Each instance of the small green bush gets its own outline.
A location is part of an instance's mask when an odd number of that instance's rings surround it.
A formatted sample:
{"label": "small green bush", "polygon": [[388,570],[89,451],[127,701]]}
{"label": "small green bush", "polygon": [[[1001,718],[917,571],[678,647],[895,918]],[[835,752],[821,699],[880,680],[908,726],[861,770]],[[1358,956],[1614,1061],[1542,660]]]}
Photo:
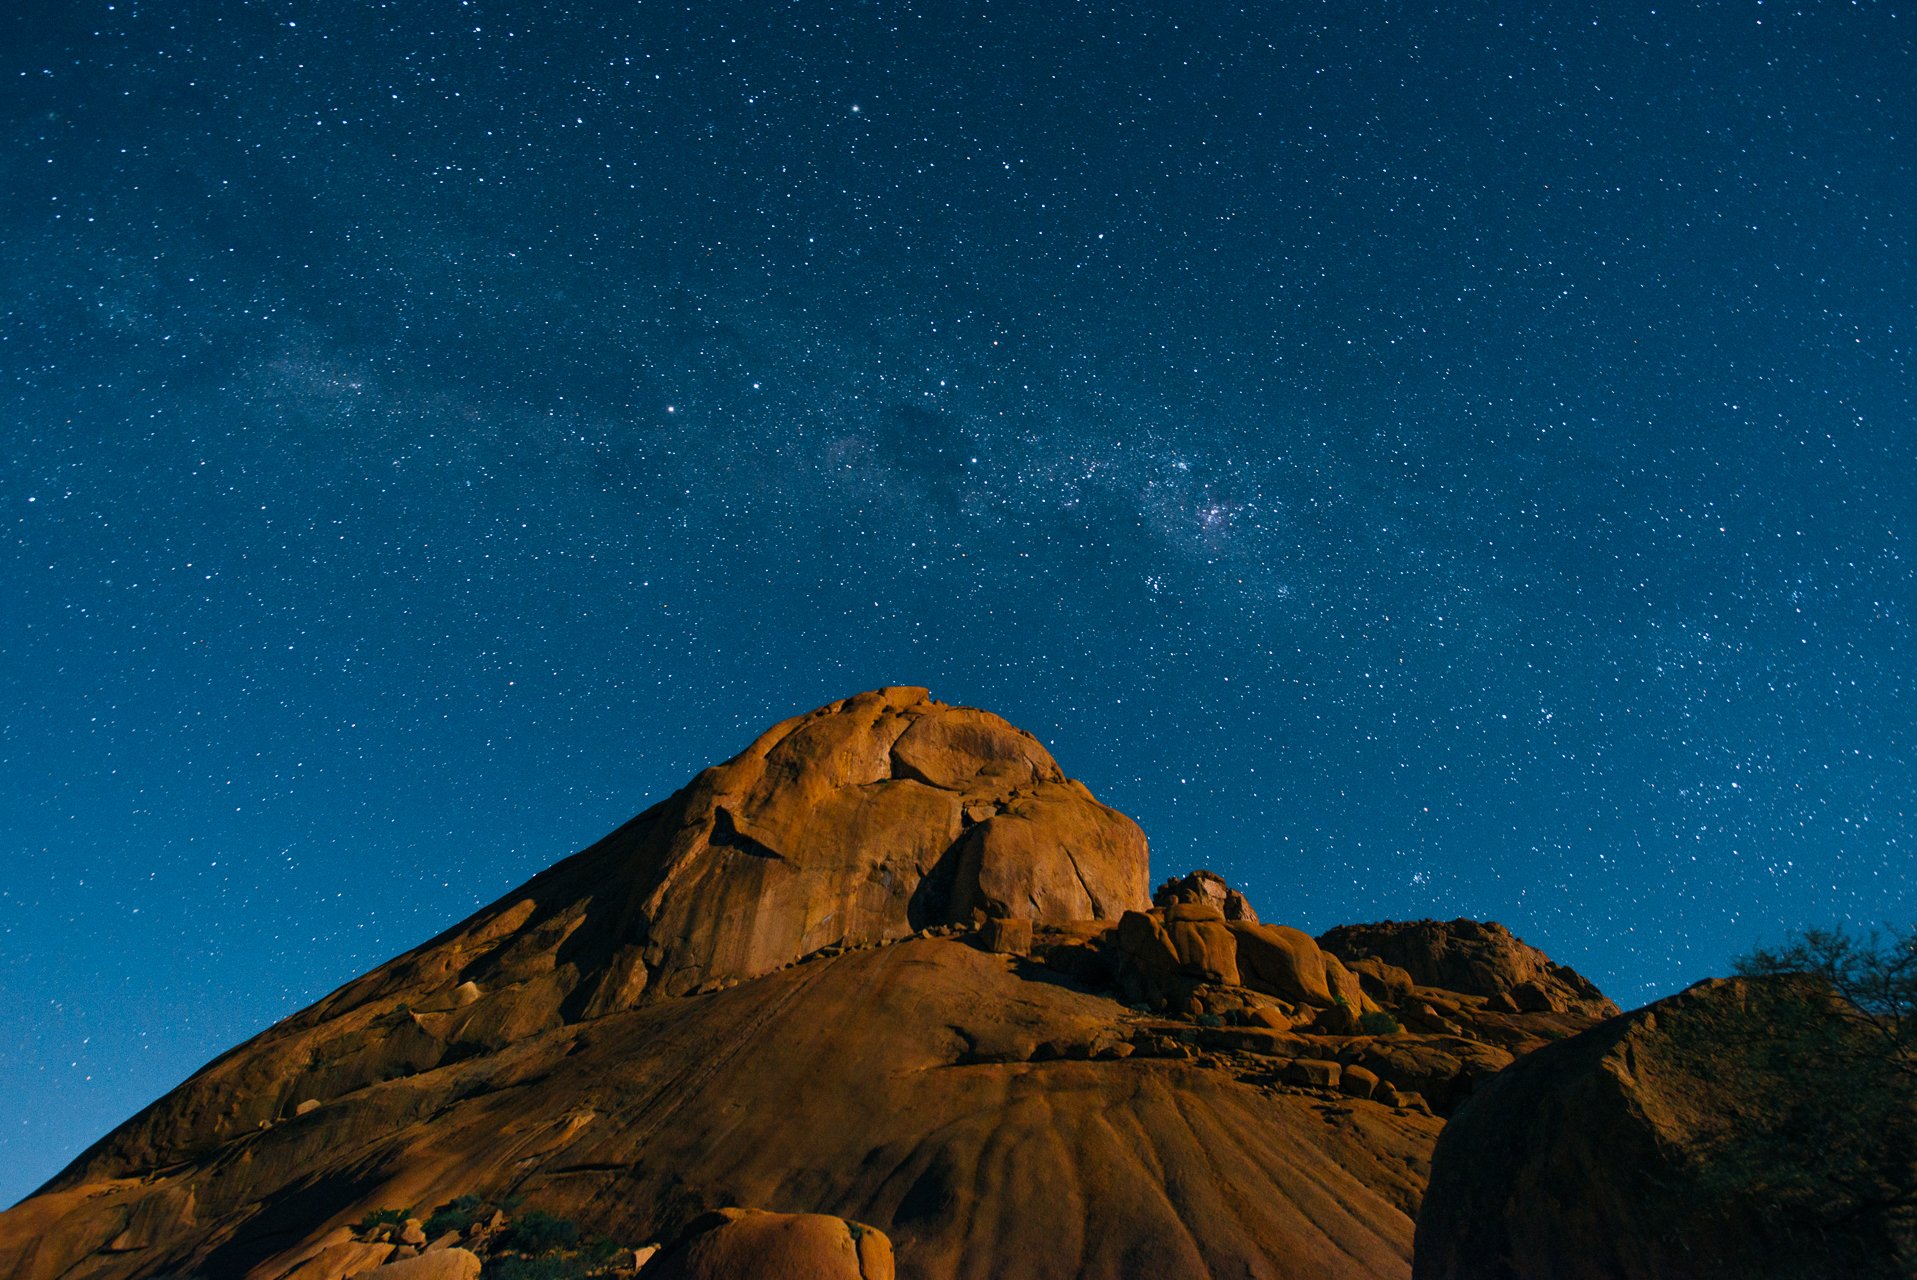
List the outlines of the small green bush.
{"label": "small green bush", "polygon": [[594,1274],[594,1268],[583,1257],[548,1255],[537,1257],[496,1257],[485,1263],[484,1274],[485,1280],[586,1280]]}
{"label": "small green bush", "polygon": [[573,1248],[579,1242],[579,1228],[574,1222],[533,1208],[512,1220],[501,1242],[501,1248],[531,1256],[537,1256]]}
{"label": "small green bush", "polygon": [[429,1240],[436,1239],[449,1231],[457,1230],[463,1233],[471,1228],[484,1214],[487,1205],[480,1197],[473,1195],[462,1195],[437,1207],[424,1224],[424,1230]]}
{"label": "small green bush", "polygon": [[384,1207],[369,1212],[356,1224],[355,1231],[362,1233],[370,1232],[382,1226],[400,1226],[409,1218],[411,1210],[407,1208]]}
{"label": "small green bush", "polygon": [[[625,1250],[618,1242],[604,1236],[592,1236],[580,1247],[577,1257],[596,1267],[605,1265]],[[858,1230],[852,1232],[855,1242],[859,1236]]]}
{"label": "small green bush", "polygon": [[1371,1010],[1361,1015],[1359,1019],[1360,1028],[1364,1033],[1372,1035],[1390,1035],[1399,1032],[1402,1028],[1400,1023],[1390,1014],[1381,1010]]}
{"label": "small green bush", "polygon": [[1208,1012],[1197,1015],[1194,1021],[1199,1027],[1219,1027],[1223,1025],[1223,1018],[1217,1014]]}

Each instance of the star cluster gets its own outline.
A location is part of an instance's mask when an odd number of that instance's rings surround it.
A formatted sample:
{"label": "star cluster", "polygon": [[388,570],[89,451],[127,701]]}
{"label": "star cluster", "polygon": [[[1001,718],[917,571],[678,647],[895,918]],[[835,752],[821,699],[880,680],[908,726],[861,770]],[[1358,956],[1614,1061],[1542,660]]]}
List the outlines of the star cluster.
{"label": "star cluster", "polygon": [[1629,1005],[1672,991],[1795,927],[1912,917],[1913,519],[1917,506],[1911,314],[1916,178],[1911,19],[1892,6],[1746,3],[1485,9],[1327,4],[1174,7],[981,0],[723,4],[88,0],[13,18],[0,50],[0,814],[0,1202],[16,1197],[213,1054],[464,915],[741,747],[764,724],[858,689],[903,682],[1005,714],[1150,834],[1159,873],[1207,864],[1245,887],[1263,915],[1317,931],[1346,920],[1467,915],[1501,920]]}

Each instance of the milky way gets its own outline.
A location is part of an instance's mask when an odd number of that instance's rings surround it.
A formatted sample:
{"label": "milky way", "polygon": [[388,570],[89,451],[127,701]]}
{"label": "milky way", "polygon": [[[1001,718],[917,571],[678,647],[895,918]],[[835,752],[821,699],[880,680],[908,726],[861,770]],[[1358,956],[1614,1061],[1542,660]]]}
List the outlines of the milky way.
{"label": "milky way", "polygon": [[1803,926],[1912,917],[1913,563],[1913,34],[1890,6],[1565,6],[1474,18],[1395,5],[1269,5],[1226,11],[1034,4],[85,3],[11,17],[0,45],[0,599],[0,1202],[17,1196],[213,1054],[444,926],[637,811],[774,720],[865,687],[906,682],[1005,714],[1149,832],[1161,874],[1207,864],[1245,887],[1264,916],[1304,926],[1425,915],[1498,918],[1631,1006]]}

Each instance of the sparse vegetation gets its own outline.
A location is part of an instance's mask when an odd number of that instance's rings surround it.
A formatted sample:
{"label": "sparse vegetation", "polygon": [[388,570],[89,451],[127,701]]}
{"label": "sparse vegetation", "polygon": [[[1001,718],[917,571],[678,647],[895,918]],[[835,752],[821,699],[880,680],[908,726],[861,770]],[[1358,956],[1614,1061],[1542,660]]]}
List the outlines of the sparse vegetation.
{"label": "sparse vegetation", "polygon": [[1917,928],[1898,934],[1809,930],[1776,949],[1760,949],[1737,963],[1739,975],[1753,980],[1739,1010],[1673,1044],[1676,1049],[1710,1065],[1709,1072],[1730,1092],[1759,1102],[1736,1128],[1711,1137],[1701,1194],[1725,1198],[1756,1197],[1809,1241],[1835,1230],[1873,1234],[1892,1255],[1917,1265]]}
{"label": "sparse vegetation", "polygon": [[353,1228],[359,1233],[364,1234],[372,1232],[383,1226],[401,1226],[411,1216],[411,1210],[407,1208],[382,1207],[368,1212]]}
{"label": "sparse vegetation", "polygon": [[1400,1022],[1389,1013],[1382,1010],[1370,1010],[1361,1015],[1359,1019],[1360,1029],[1367,1035],[1382,1036],[1395,1034],[1402,1030]]}
{"label": "sparse vegetation", "polygon": [[596,1265],[579,1256],[544,1255],[536,1257],[514,1256],[495,1258],[486,1264],[483,1272],[484,1280],[587,1280],[596,1273]]}
{"label": "sparse vegetation", "polygon": [[424,1230],[429,1240],[435,1239],[449,1231],[457,1230],[463,1233],[467,1231],[486,1214],[488,1204],[476,1195],[462,1195],[437,1207],[424,1223]]}
{"label": "sparse vegetation", "polygon": [[500,1242],[501,1249],[533,1257],[572,1249],[579,1243],[580,1233],[576,1223],[538,1209],[533,1209],[513,1218]]}
{"label": "sparse vegetation", "polygon": [[1864,1053],[1879,1066],[1917,1086],[1917,925],[1902,933],[1855,935],[1843,929],[1805,931],[1777,950],[1759,949],[1738,962],[1737,971],[1747,977],[1801,975],[1824,985],[1841,999],[1825,1011],[1851,1026]]}
{"label": "sparse vegetation", "polygon": [[1194,1021],[1197,1026],[1204,1027],[1221,1027],[1224,1021],[1222,1017],[1215,1013],[1205,1012],[1197,1015]]}

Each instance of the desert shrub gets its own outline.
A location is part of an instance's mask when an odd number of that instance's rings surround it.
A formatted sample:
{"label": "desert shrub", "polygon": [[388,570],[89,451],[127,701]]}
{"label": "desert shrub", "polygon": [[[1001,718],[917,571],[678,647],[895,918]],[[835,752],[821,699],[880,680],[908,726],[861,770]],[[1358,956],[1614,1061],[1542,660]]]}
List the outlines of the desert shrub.
{"label": "desert shrub", "polygon": [[1203,1027],[1218,1027],[1223,1025],[1223,1018],[1217,1014],[1208,1012],[1199,1014],[1194,1020],[1197,1025]]}
{"label": "desert shrub", "polygon": [[382,1226],[402,1226],[410,1215],[410,1208],[401,1208],[384,1207],[370,1211],[355,1225],[356,1232],[365,1233],[375,1230]]}
{"label": "desert shrub", "polygon": [[1395,1034],[1402,1029],[1400,1023],[1390,1013],[1380,1010],[1370,1010],[1361,1015],[1359,1019],[1360,1028],[1364,1033],[1378,1036]]}
{"label": "desert shrub", "polygon": [[502,1248],[523,1254],[536,1256],[573,1248],[579,1241],[579,1228],[574,1222],[533,1208],[513,1219],[500,1243]]}
{"label": "desert shrub", "polygon": [[[577,1256],[595,1266],[603,1266],[625,1250],[618,1242],[604,1236],[595,1236],[588,1239],[580,1248]],[[856,1230],[853,1234],[854,1241],[859,1238]]]}
{"label": "desert shrub", "polygon": [[424,1223],[424,1230],[429,1240],[435,1239],[449,1231],[455,1230],[465,1233],[484,1213],[487,1204],[479,1197],[474,1195],[461,1195],[439,1206]]}
{"label": "desert shrub", "polygon": [[1736,1085],[1736,1095],[1760,1099],[1763,1105],[1711,1145],[1705,1186],[1721,1196],[1762,1196],[1780,1219],[1797,1223],[1808,1240],[1832,1229],[1874,1232],[1917,1275],[1917,926],[1884,934],[1812,929],[1739,960],[1738,972],[1752,981],[1741,1010],[1721,1017],[1723,1026],[1692,1032],[1676,1046],[1706,1063],[1712,1079]]}
{"label": "desert shrub", "polygon": [[595,1273],[595,1264],[579,1256],[546,1255],[537,1257],[512,1256],[495,1258],[487,1262],[484,1269],[484,1280],[586,1280]]}

